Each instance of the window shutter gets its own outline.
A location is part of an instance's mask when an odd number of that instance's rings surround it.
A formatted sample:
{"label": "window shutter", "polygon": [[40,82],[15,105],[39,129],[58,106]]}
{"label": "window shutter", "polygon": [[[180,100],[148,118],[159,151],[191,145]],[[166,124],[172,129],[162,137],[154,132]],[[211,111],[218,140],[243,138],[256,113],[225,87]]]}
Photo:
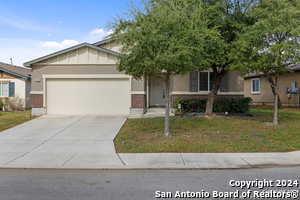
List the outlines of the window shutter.
{"label": "window shutter", "polygon": [[15,82],[9,82],[9,97],[10,97],[14,96],[15,92]]}
{"label": "window shutter", "polygon": [[198,92],[198,73],[196,72],[190,72],[189,77],[189,91],[192,92]]}
{"label": "window shutter", "polygon": [[229,90],[228,83],[229,81],[228,76],[229,72],[226,73],[226,74],[222,79],[220,87],[220,92],[228,92]]}

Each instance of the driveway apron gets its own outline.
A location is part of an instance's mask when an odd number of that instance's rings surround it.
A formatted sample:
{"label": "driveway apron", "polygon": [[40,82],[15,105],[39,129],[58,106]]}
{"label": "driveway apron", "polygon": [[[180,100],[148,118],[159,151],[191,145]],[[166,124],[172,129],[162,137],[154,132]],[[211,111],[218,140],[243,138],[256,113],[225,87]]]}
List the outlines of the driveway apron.
{"label": "driveway apron", "polygon": [[0,165],[13,166],[102,166],[114,166],[123,165],[116,153],[113,141],[119,131],[127,119],[127,116],[97,115],[45,115],[38,118],[12,128],[4,131],[0,133]]}

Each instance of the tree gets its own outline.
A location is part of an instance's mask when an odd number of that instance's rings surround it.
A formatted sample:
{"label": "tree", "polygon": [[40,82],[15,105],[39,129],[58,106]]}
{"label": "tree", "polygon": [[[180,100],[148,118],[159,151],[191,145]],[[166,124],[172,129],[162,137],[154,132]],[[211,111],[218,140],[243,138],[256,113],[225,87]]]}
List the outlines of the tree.
{"label": "tree", "polygon": [[232,66],[240,60],[235,57],[236,52],[243,47],[239,40],[243,39],[239,36],[244,34],[244,28],[253,24],[253,18],[248,14],[253,5],[257,4],[257,0],[203,0],[204,5],[204,9],[206,13],[212,23],[208,24],[208,28],[217,29],[219,33],[218,37],[211,40],[211,38],[206,38],[205,45],[205,55],[204,59],[206,60],[205,64],[207,64],[206,67],[211,69],[214,73],[215,81],[213,87],[209,93],[206,108],[205,114],[209,116],[213,114],[213,103],[220,88],[222,79],[228,72]]}
{"label": "tree", "polygon": [[268,81],[273,89],[274,93],[274,107],[273,124],[278,125],[277,110],[278,104],[279,78],[281,74],[291,73],[288,67],[291,64],[299,61],[300,33],[300,0],[261,0],[258,4],[254,6],[250,14],[257,21],[251,26],[246,28],[246,33],[243,37],[244,52],[248,52],[250,56],[246,57],[239,56],[242,62],[233,68],[238,68],[245,73],[262,73],[266,76]]}
{"label": "tree", "polygon": [[[267,79],[270,84],[270,85],[273,95],[275,95],[275,88],[273,87],[274,83],[272,76],[269,74],[265,74],[265,75]],[[280,99],[280,97],[278,94],[278,109],[283,109],[283,106]]]}
{"label": "tree", "polygon": [[111,39],[116,41],[121,47],[121,52],[118,63],[118,70],[123,71],[127,74],[131,75],[136,79],[146,78],[151,76],[160,77],[163,73],[166,78],[161,78],[165,81],[166,87],[166,104],[165,127],[165,136],[169,136],[169,117],[170,95],[170,75],[184,75],[191,71],[199,69],[206,64],[206,60],[202,59],[204,42],[205,38],[212,38],[216,37],[217,33],[213,28],[207,30],[207,23],[206,16],[203,10],[201,1],[195,0],[167,0],[169,1],[161,0],[153,1],[144,0],[139,7],[131,2],[131,6],[124,15],[124,17],[118,16],[108,23],[107,28],[114,31],[110,36]]}

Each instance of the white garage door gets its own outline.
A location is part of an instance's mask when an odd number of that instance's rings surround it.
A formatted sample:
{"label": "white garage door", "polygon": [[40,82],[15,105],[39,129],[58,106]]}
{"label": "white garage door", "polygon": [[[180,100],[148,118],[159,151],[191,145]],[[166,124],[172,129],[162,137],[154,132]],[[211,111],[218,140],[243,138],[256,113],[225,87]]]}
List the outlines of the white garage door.
{"label": "white garage door", "polygon": [[47,110],[47,114],[129,114],[129,79],[47,79],[46,104]]}

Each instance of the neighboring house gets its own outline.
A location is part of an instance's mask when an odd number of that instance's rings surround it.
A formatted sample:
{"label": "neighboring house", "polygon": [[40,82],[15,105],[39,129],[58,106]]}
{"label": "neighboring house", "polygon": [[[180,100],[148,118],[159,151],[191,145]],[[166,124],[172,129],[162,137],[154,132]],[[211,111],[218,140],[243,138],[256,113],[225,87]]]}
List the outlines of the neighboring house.
{"label": "neighboring house", "polygon": [[[165,106],[165,85],[162,79],[153,77],[143,80],[135,80],[132,77],[118,71],[116,62],[119,54],[119,47],[114,44],[116,43],[105,40],[93,44],[83,43],[25,63],[24,66],[32,68],[32,87],[31,96],[33,108],[32,115],[55,114],[135,114],[146,112],[147,108]],[[189,74],[182,77],[172,77],[172,90],[173,100],[177,97],[206,97],[213,82],[213,73],[209,72],[200,72],[196,74]],[[219,96],[244,97],[243,86],[243,78],[234,73],[230,72],[224,80]]]}
{"label": "neighboring house", "polygon": [[[270,84],[265,77],[261,74],[257,75],[248,75],[244,77],[244,87],[245,97],[251,97],[253,100],[253,104],[264,105],[274,105],[274,96],[272,92]],[[300,64],[296,64],[298,65],[293,65],[289,67],[294,73],[279,76],[279,95],[281,102],[283,106],[291,106],[298,105],[298,94],[296,94],[290,93],[290,100],[288,97],[288,93],[284,92],[286,87],[291,87],[291,82],[296,82],[298,88],[300,85]]]}
{"label": "neighboring house", "polygon": [[30,98],[31,84],[31,80],[30,76],[31,70],[27,68],[16,66],[12,66],[12,65],[0,62],[0,98],[7,97],[14,97],[12,96],[17,95],[21,98],[25,99],[25,107],[30,109],[31,105]]}

